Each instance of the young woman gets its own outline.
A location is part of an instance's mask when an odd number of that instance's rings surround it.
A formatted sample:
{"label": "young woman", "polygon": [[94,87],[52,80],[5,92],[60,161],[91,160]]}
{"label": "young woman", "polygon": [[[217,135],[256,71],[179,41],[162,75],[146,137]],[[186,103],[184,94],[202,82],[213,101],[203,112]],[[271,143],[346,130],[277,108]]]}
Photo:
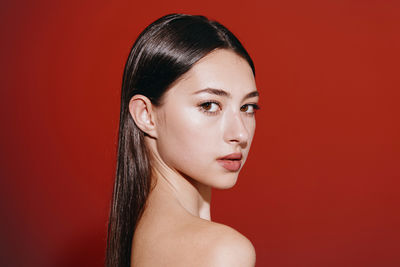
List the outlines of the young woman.
{"label": "young woman", "polygon": [[106,266],[186,266],[246,267],[255,265],[255,251],[250,241],[242,235],[228,226],[211,222],[210,215],[211,188],[230,188],[235,184],[239,173],[247,157],[255,129],[255,112],[257,108],[258,96],[254,76],[255,72],[252,60],[237,38],[223,26],[202,16],[172,14],[163,17],[149,25],[140,35],[133,46],[125,67],[122,87],[117,170],[110,216]]}

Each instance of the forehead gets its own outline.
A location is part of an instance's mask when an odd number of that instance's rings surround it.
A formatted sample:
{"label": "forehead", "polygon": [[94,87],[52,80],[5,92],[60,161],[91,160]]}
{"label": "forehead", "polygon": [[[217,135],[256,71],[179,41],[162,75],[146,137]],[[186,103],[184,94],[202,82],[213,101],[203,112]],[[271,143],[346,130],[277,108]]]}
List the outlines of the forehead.
{"label": "forehead", "polygon": [[225,90],[231,94],[241,96],[251,92],[256,91],[256,86],[254,76],[251,68],[247,61],[232,51],[224,49],[217,49],[200,60],[185,74],[179,80],[170,90],[170,94],[193,94],[195,91],[206,88],[213,88]]}

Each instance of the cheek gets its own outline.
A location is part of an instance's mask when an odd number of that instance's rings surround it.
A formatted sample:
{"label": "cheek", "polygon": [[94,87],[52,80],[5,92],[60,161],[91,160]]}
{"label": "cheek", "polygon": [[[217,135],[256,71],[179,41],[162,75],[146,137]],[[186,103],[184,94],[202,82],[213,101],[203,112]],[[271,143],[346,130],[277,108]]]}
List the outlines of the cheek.
{"label": "cheek", "polygon": [[256,121],[254,117],[249,124],[249,128],[247,129],[249,129],[250,143],[248,144],[251,144],[251,142],[254,136],[256,127]]}
{"label": "cheek", "polygon": [[242,121],[247,131],[249,139],[250,141],[253,137],[255,132],[256,125],[256,121],[254,116],[251,116],[243,114],[242,117]]}
{"label": "cheek", "polygon": [[160,155],[165,162],[172,167],[180,169],[189,167],[193,168],[200,167],[207,164],[214,159],[216,153],[214,153],[217,143],[219,135],[215,124],[212,119],[203,114],[195,108],[190,108],[177,110],[175,107],[169,109],[165,116],[165,120],[159,134],[158,146]]}
{"label": "cheek", "polygon": [[254,117],[247,117],[246,119],[245,117],[245,122],[246,126],[245,126],[247,130],[249,136],[248,140],[248,144],[246,148],[244,150],[245,155],[244,155],[246,160],[247,159],[247,155],[250,149],[255,132],[256,126],[256,122]]}

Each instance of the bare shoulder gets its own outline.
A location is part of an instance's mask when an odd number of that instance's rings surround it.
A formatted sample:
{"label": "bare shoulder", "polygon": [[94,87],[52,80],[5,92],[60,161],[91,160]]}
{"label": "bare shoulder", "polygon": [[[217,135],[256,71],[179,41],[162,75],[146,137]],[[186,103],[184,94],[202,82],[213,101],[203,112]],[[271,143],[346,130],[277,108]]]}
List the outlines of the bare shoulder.
{"label": "bare shoulder", "polygon": [[179,267],[183,266],[202,267],[210,266],[221,267],[227,266],[232,267],[253,267],[255,264],[255,249],[248,239],[237,231],[230,227],[222,224],[212,222],[195,217],[181,217],[165,228],[165,224],[156,231],[152,230],[151,233],[147,232],[144,238],[140,240],[140,246],[136,246],[136,253],[135,266],[170,266]]}
{"label": "bare shoulder", "polygon": [[[190,255],[191,262],[190,266],[196,266],[201,267],[205,266],[230,267],[251,267],[255,266],[256,255],[255,250],[251,242],[243,235],[231,227],[221,224],[199,219],[196,220],[186,228],[182,229],[182,235],[188,243],[185,242],[185,246],[181,248],[186,255]],[[185,258],[181,259],[183,263]],[[195,262],[191,261],[196,258]]]}
{"label": "bare shoulder", "polygon": [[209,230],[208,229],[210,235],[208,241],[209,245],[207,253],[208,256],[209,266],[215,266],[222,267],[226,266],[237,267],[250,267],[255,266],[256,256],[254,247],[250,241],[243,235],[229,226],[213,223]]}

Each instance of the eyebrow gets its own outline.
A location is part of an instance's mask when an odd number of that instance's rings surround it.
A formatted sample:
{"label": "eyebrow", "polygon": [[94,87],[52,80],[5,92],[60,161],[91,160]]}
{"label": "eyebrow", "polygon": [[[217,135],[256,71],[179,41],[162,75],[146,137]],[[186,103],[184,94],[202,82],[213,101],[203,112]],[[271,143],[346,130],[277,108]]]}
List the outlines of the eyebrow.
{"label": "eyebrow", "polygon": [[[231,94],[221,89],[209,88],[204,88],[206,89],[202,89],[195,92],[192,94],[199,94],[205,92],[207,93],[230,98],[231,96]],[[258,91],[254,91],[245,95],[243,99],[245,99],[259,96],[259,95]]]}

